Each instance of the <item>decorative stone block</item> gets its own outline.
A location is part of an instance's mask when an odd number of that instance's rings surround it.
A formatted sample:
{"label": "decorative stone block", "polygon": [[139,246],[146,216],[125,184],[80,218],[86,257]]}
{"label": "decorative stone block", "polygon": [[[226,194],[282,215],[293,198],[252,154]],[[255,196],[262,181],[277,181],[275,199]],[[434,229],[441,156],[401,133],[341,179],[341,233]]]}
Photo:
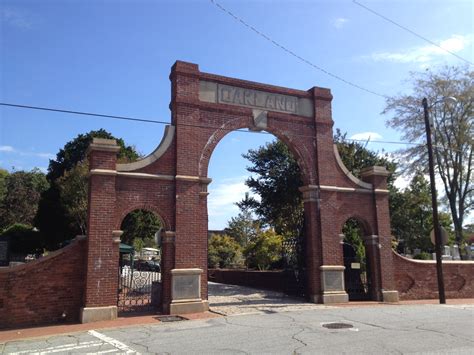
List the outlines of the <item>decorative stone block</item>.
{"label": "decorative stone block", "polygon": [[387,302],[394,303],[399,302],[399,295],[398,291],[394,291],[382,290],[383,302]]}
{"label": "decorative stone block", "polygon": [[201,300],[200,292],[201,286],[201,279],[202,269],[195,268],[191,269],[175,269],[171,270],[172,278],[172,301],[174,302],[179,301],[183,302],[193,300]]}
{"label": "decorative stone block", "polygon": [[87,307],[81,308],[80,319],[81,323],[87,323],[108,320],[113,320],[117,318],[117,306],[108,306],[104,307]]}
{"label": "decorative stone block", "polygon": [[320,267],[321,272],[322,288],[322,295],[321,299],[322,303],[326,304],[331,303],[343,303],[348,302],[348,295],[345,291],[344,286],[344,271],[345,267],[337,265],[324,265]]}
{"label": "decorative stone block", "polygon": [[189,269],[175,269],[171,270],[172,278],[172,300],[170,306],[170,314],[180,314],[204,312],[208,310],[209,306],[207,301],[203,301],[200,294],[201,290],[201,277],[203,270],[198,268],[193,268]]}

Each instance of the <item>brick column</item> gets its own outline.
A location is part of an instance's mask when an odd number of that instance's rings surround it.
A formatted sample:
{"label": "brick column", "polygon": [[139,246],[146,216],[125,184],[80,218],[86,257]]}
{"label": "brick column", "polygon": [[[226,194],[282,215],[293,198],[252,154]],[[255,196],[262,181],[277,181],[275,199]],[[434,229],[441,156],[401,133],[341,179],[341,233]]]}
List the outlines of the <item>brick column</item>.
{"label": "brick column", "polygon": [[313,223],[317,224],[317,232],[316,236],[317,240],[317,254],[319,252],[318,269],[320,284],[318,301],[324,303],[339,303],[348,301],[348,296],[344,289],[344,268],[338,227],[335,221],[335,216],[338,211],[334,208],[337,204],[335,192],[319,191],[319,185],[333,185],[335,173],[327,168],[332,166],[334,156],[333,149],[333,124],[331,103],[333,98],[329,89],[316,87],[312,89],[314,104],[315,136],[316,134],[315,147],[317,178],[315,184],[318,190],[318,200],[316,218]]}
{"label": "brick column", "polygon": [[173,231],[164,231],[162,237],[162,254],[161,269],[162,291],[161,300],[162,298],[162,310],[164,314],[170,314],[171,294],[171,270],[175,268],[175,237],[176,233]]}
{"label": "brick column", "polygon": [[89,170],[88,226],[87,239],[87,262],[84,306],[81,310],[81,322],[84,323],[102,320],[109,320],[117,317],[118,269],[119,259],[119,247],[121,231],[114,231],[115,203],[115,196],[116,156],[119,148],[114,140],[94,138],[88,150]]}
{"label": "brick column", "polygon": [[377,285],[378,289],[374,290],[377,300],[382,300],[385,302],[394,302],[398,301],[398,293],[395,289],[393,261],[393,256],[391,244],[391,234],[389,208],[389,197],[387,187],[387,178],[390,174],[385,167],[375,166],[363,169],[360,174],[363,181],[371,183],[373,187],[373,203],[375,224],[374,229],[375,240],[378,239],[378,244],[374,242],[369,250],[373,269],[373,274],[378,283],[380,279],[380,285]]}
{"label": "brick column", "polygon": [[322,256],[320,232],[317,222],[319,218],[319,199],[317,186],[311,185],[304,186],[299,189],[302,192],[304,204],[305,228],[305,250],[306,278],[306,288],[309,299],[312,302],[317,303],[321,302],[321,283],[319,267],[322,265]]}

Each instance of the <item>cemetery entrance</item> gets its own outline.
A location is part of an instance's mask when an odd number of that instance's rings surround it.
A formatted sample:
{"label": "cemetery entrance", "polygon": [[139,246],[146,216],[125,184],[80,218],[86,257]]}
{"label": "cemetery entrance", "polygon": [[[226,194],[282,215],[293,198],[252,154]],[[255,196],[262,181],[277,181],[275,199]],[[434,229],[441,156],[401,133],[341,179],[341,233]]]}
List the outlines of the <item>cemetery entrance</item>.
{"label": "cemetery entrance", "polygon": [[[348,296],[344,283],[344,260],[341,235],[341,229],[347,219],[354,217],[364,222],[369,240],[366,244],[367,257],[371,266],[371,299],[389,301],[399,299],[395,290],[388,205],[387,170],[383,167],[370,167],[363,170],[358,177],[353,176],[343,164],[333,140],[333,123],[331,109],[332,96],[329,89],[314,87],[306,91],[268,85],[201,72],[196,64],[177,61],[171,70],[171,121],[165,130],[164,138],[154,152],[139,161],[118,165],[116,155],[118,147],[114,140],[95,139],[89,148],[89,187],[87,276],[82,314],[83,321],[113,318],[117,313],[117,292],[121,279],[116,275],[122,231],[121,222],[127,213],[135,209],[147,209],[162,217],[162,242],[160,306],[164,313],[178,313],[200,312],[208,309],[207,267],[208,219],[207,198],[209,185],[212,181],[208,176],[209,160],[215,147],[228,132],[239,129],[246,129],[269,132],[286,144],[296,159],[301,170],[304,211],[305,249],[305,293],[309,302],[320,303],[348,302]],[[126,286],[136,292],[133,281]]]}

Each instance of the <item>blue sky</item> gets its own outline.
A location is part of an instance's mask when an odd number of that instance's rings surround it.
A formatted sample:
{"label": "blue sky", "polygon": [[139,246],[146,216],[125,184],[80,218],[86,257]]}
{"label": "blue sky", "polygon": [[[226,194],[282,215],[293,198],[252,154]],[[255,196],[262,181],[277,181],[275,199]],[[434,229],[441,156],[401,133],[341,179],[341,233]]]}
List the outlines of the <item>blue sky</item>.
{"label": "blue sky", "polygon": [[[305,90],[314,86],[329,87],[333,94],[333,116],[336,126],[350,137],[389,141],[399,141],[399,133],[385,127],[386,118],[380,114],[384,106],[384,99],[354,88],[299,61],[240,24],[207,0],[179,1],[138,0],[134,1],[64,0],[51,1],[1,0],[0,5],[0,100],[6,102],[169,121],[170,82],[168,78],[171,65],[178,59],[198,63],[201,71]],[[463,65],[459,59],[376,16],[349,0],[321,1],[240,1],[219,0],[220,4],[294,52],[337,76],[384,95],[408,92],[407,80],[410,71],[419,71],[444,65]],[[103,127],[144,154],[150,153],[161,140],[164,126],[0,107],[0,167],[10,170],[45,168],[61,147],[80,133]],[[365,5],[463,57],[473,62],[473,6],[471,1],[406,0],[392,1],[359,1]],[[272,136],[234,132],[226,136],[216,149],[211,160],[209,175],[214,180],[210,187],[209,206],[209,229],[223,228],[229,218],[238,212],[233,203],[245,194],[246,161],[241,158],[241,154],[270,140]],[[371,143],[370,148],[391,151],[401,147],[395,145]]]}

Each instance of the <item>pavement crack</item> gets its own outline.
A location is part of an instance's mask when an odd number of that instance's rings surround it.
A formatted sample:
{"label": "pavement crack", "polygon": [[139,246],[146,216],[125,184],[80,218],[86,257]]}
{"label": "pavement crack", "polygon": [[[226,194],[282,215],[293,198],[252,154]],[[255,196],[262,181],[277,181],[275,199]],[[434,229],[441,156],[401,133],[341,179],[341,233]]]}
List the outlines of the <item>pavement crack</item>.
{"label": "pavement crack", "polygon": [[298,350],[307,346],[309,345],[302,340],[296,337],[300,334],[302,333],[306,330],[303,326],[302,328],[301,328],[294,334],[293,334],[291,338],[301,344],[301,346],[297,347],[293,350],[293,354],[299,354]]}
{"label": "pavement crack", "polygon": [[466,340],[471,343],[474,343],[474,340],[460,336],[460,335],[444,332],[433,329],[421,328],[425,325],[423,324],[415,327],[418,330],[435,333],[435,334],[446,335],[450,336],[456,339],[459,339]]}
{"label": "pavement crack", "polygon": [[238,326],[246,328],[260,329],[264,329],[264,327],[252,325],[245,325],[231,322],[229,319],[229,317],[224,317],[226,324],[231,325]]}
{"label": "pavement crack", "polygon": [[223,351],[229,351],[233,353],[240,353],[248,355],[252,354],[250,353],[239,349],[229,348],[220,348],[216,350]]}

